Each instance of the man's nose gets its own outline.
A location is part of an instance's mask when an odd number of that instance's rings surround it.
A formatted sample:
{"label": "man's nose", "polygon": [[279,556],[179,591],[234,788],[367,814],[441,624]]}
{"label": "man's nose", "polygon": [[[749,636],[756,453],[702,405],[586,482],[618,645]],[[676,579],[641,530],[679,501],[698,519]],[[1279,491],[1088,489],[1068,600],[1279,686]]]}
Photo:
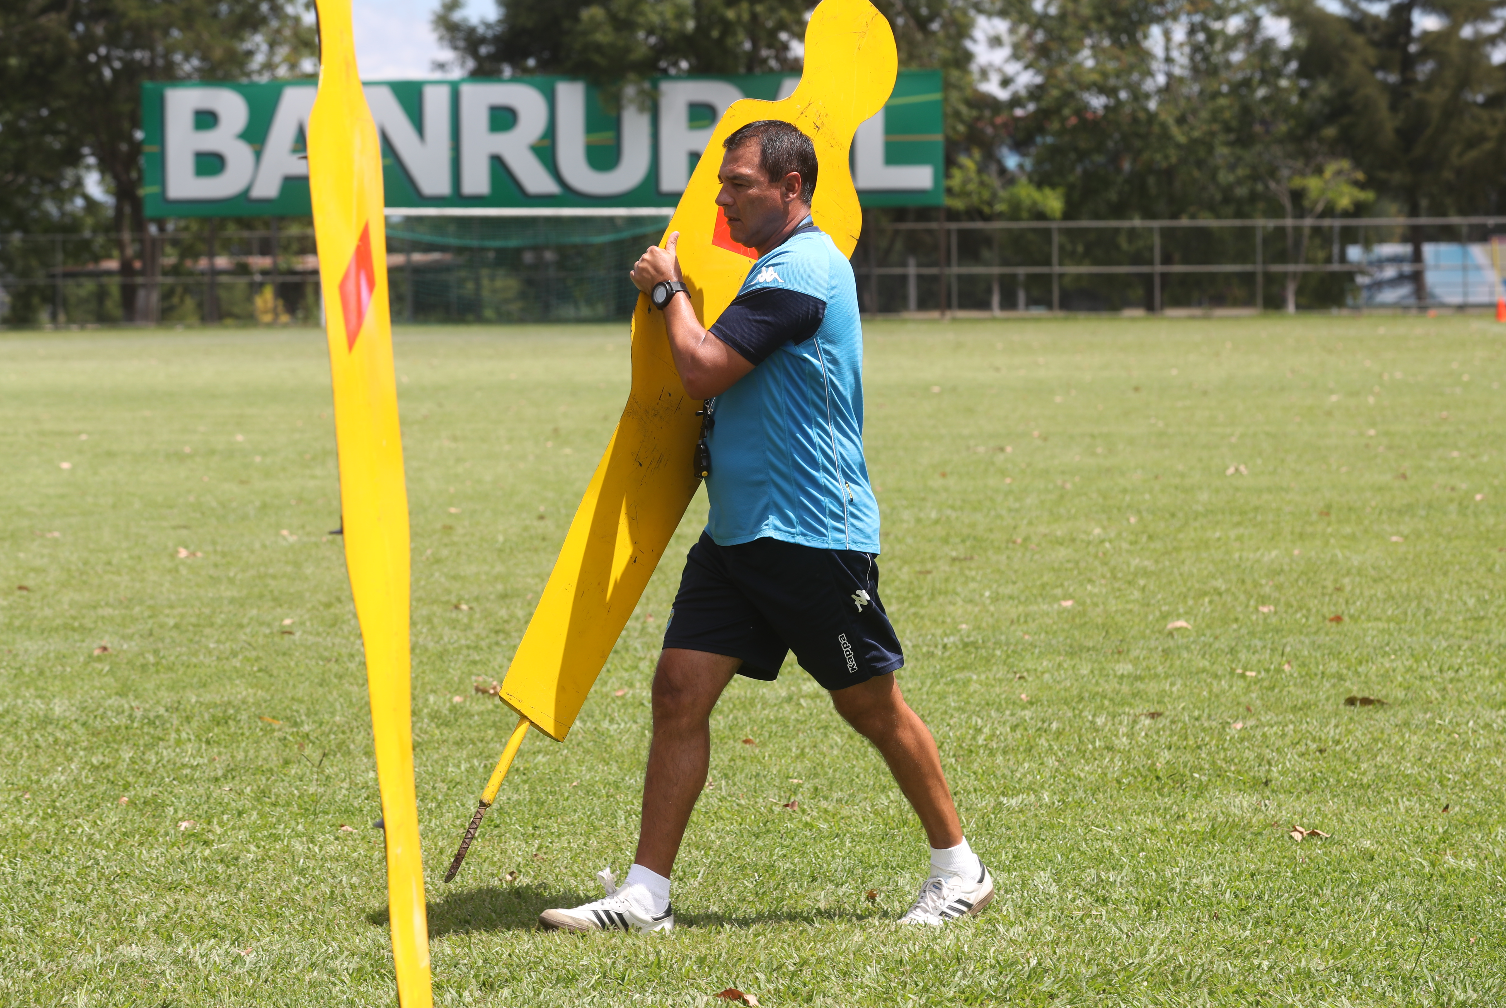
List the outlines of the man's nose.
{"label": "man's nose", "polygon": [[733,201],[727,188],[724,184],[723,186],[719,188],[717,196],[714,202],[717,206],[728,207],[733,206]]}

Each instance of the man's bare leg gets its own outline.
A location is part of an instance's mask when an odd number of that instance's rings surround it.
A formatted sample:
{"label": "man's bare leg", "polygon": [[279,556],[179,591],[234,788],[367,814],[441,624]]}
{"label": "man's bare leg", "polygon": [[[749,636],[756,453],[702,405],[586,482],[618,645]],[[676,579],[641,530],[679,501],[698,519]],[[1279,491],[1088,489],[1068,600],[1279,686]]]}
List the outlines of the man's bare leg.
{"label": "man's bare leg", "polygon": [[695,803],[704,787],[710,766],[709,716],[718,699],[742,663],[740,659],[694,650],[667,648],[662,651],[652,686],[652,738],[644,786],[639,844],[634,862],[668,879]]}
{"label": "man's bare leg", "polygon": [[879,750],[898,784],[920,819],[933,849],[953,848],[962,842],[963,836],[958,815],[942,769],[936,744],[926,725],[905,702],[892,672],[852,687],[830,692],[837,711]]}

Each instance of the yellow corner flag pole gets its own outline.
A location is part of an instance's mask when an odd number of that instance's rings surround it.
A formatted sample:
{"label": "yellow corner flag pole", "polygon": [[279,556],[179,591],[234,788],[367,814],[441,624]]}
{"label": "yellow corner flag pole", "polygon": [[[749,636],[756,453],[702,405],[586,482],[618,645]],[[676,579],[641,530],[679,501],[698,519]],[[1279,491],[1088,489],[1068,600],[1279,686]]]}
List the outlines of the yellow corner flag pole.
{"label": "yellow corner flag pole", "polygon": [[316,0],[320,37],[320,79],[307,131],[310,185],[330,350],[346,561],[365,652],[385,838],[391,935],[399,1000],[401,1008],[430,1008],[433,1002],[412,748],[409,617],[409,528],[391,338],[385,253],[384,202],[379,140],[359,79],[353,42],[351,0]]}

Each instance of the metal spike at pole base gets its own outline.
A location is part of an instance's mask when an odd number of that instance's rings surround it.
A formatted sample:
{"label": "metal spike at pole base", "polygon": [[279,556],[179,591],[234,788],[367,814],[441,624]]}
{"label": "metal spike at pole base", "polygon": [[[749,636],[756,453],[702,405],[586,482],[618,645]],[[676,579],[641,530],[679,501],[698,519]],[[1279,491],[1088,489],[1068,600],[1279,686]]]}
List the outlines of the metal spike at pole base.
{"label": "metal spike at pole base", "polygon": [[483,817],[490,804],[481,801],[465,833],[455,856],[443,880],[446,884],[451,882],[456,876],[477,833]]}
{"label": "metal spike at pole base", "polygon": [[444,882],[449,883],[454,879],[476,835],[485,812],[495,801],[499,789],[530,725],[525,715],[520,717],[505,746],[502,754],[486,786],[478,806],[449,869],[444,878]]}

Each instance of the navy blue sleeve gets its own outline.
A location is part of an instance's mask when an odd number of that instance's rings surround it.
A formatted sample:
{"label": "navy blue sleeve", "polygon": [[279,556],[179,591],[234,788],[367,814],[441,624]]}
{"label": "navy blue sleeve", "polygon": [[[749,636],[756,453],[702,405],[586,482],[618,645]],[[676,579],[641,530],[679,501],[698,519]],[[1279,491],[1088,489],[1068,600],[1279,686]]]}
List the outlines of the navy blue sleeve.
{"label": "navy blue sleeve", "polygon": [[777,288],[761,288],[749,292],[733,301],[709,330],[756,367],[783,344],[803,342],[815,334],[824,317],[826,302],[803,292]]}

